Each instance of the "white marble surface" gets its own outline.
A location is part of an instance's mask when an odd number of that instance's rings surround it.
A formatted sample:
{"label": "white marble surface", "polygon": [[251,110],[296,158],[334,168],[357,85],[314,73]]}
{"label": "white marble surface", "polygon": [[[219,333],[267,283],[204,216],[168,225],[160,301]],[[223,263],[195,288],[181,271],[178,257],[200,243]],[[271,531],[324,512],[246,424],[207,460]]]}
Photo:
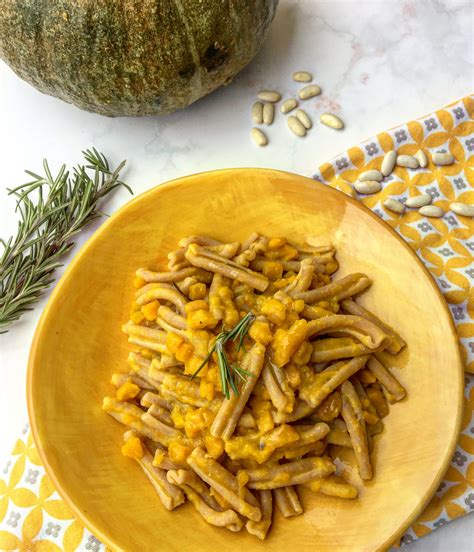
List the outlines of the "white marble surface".
{"label": "white marble surface", "polygon": [[[191,173],[233,166],[255,166],[270,167],[310,175],[318,165],[350,146],[378,132],[429,112],[472,92],[474,81],[474,3],[470,0],[359,0],[355,1],[281,0],[279,10],[263,48],[252,64],[229,85],[184,111],[162,118],[110,119],[82,112],[53,98],[42,95],[20,80],[0,61],[0,236],[5,237],[14,229],[13,201],[6,196],[6,189],[24,182],[23,169],[41,170],[42,157],[47,156],[52,167],[78,161],[82,149],[95,145],[113,161],[128,159],[127,179],[136,195],[161,182]],[[304,104],[312,117],[326,110],[334,110],[346,121],[346,131],[339,133],[318,125],[304,140],[290,135],[283,117],[279,113],[269,132],[270,145],[262,150],[254,146],[249,137],[251,123],[249,111],[256,91],[262,87],[275,87],[287,95],[296,93],[297,87],[291,80],[291,73],[298,69],[310,70],[323,89],[323,95]],[[25,379],[28,353],[34,329],[43,305],[43,301],[7,334],[0,337],[0,462],[10,450],[26,417]],[[413,546],[416,551],[464,552],[473,549],[474,516],[468,516],[434,533]],[[110,214],[130,198],[121,191],[106,206]],[[80,243],[93,232],[91,227],[80,237]]]}

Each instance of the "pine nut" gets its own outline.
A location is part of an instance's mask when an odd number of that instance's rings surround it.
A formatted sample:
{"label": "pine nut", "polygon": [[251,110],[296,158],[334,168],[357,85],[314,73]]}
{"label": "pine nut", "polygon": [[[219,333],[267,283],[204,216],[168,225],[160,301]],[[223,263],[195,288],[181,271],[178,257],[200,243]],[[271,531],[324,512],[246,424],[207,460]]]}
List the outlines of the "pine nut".
{"label": "pine nut", "polygon": [[375,170],[368,170],[364,172],[359,175],[359,181],[377,181],[379,182],[383,180],[383,175],[380,171],[373,169]]}
{"label": "pine nut", "polygon": [[329,113],[325,113],[320,116],[320,122],[331,128],[339,130],[344,128],[344,122],[337,116],[333,114]]}
{"label": "pine nut", "polygon": [[365,181],[361,182],[357,180],[353,185],[354,188],[358,193],[366,195],[375,193],[380,191],[382,186],[380,182],[376,181]]}
{"label": "pine nut", "polygon": [[312,128],[312,122],[310,118],[304,110],[300,109],[298,109],[296,113],[296,117],[303,125],[307,130]]}
{"label": "pine nut", "polygon": [[321,89],[318,85],[312,84],[314,85],[309,85],[303,88],[299,91],[298,95],[300,99],[305,100],[321,94]]}
{"label": "pine nut", "polygon": [[299,104],[297,100],[293,98],[284,101],[280,108],[281,112],[285,114],[288,113],[297,107]]}
{"label": "pine nut", "polygon": [[421,195],[411,197],[406,200],[405,205],[406,207],[413,208],[417,208],[425,206],[431,204],[432,198],[430,195],[426,194],[419,194]]}
{"label": "pine nut", "polygon": [[441,153],[437,152],[432,155],[433,162],[434,164],[439,166],[448,165],[452,164],[454,161],[454,156],[450,153]]}
{"label": "pine nut", "polygon": [[281,95],[278,91],[270,90],[263,90],[258,93],[257,96],[258,99],[263,101],[268,102],[274,103],[280,101],[281,97]]}
{"label": "pine nut", "polygon": [[381,171],[382,173],[385,177],[389,176],[392,172],[395,166],[397,158],[397,156],[396,152],[392,150],[393,151],[388,151],[384,156],[381,167]]}
{"label": "pine nut", "polygon": [[261,102],[255,102],[252,107],[252,117],[253,121],[257,124],[262,124],[263,122],[263,103]]}
{"label": "pine nut", "polygon": [[311,73],[304,71],[298,71],[293,73],[292,77],[294,81],[299,82],[311,82],[313,77]]}
{"label": "pine nut", "polygon": [[421,148],[420,150],[419,150],[415,153],[415,157],[418,161],[421,168],[426,168],[428,164],[428,159],[425,153]]}
{"label": "pine nut", "polygon": [[464,203],[458,202],[453,202],[455,203],[451,203],[450,207],[453,212],[460,215],[468,217],[474,217],[474,205],[469,205]]}
{"label": "pine nut", "polygon": [[268,139],[264,132],[258,128],[253,127],[251,131],[251,135],[253,140],[258,146],[262,147],[267,145],[268,143]]}
{"label": "pine nut", "polygon": [[396,162],[397,166],[415,169],[419,167],[419,163],[418,159],[413,156],[407,155],[399,155],[397,156],[397,160]]}
{"label": "pine nut", "polygon": [[405,206],[399,201],[393,198],[388,198],[383,202],[383,206],[392,211],[396,213],[401,214],[405,212]]}
{"label": "pine nut", "polygon": [[263,120],[264,124],[269,125],[273,124],[274,116],[274,107],[272,103],[265,103],[263,107]]}
{"label": "pine nut", "polygon": [[433,205],[427,205],[422,207],[417,211],[422,215],[428,217],[441,218],[444,214],[444,210],[441,208],[437,206]]}
{"label": "pine nut", "polygon": [[304,126],[299,119],[298,119],[294,116],[289,116],[287,120],[287,123],[289,128],[294,134],[298,136],[303,137],[306,135],[306,130]]}

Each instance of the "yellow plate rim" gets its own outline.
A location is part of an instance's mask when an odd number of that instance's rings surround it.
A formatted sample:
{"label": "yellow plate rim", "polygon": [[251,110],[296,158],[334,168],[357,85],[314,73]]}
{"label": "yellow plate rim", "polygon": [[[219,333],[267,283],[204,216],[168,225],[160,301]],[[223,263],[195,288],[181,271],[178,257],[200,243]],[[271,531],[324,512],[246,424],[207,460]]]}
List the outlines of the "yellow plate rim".
{"label": "yellow plate rim", "polygon": [[186,175],[157,185],[142,193],[126,203],[110,216],[94,233],[79,250],[56,285],[42,313],[34,334],[30,350],[27,371],[27,404],[31,430],[36,447],[43,465],[56,490],[67,505],[88,530],[108,547],[117,550],[122,549],[102,533],[94,524],[93,520],[87,517],[76,504],[61,485],[48,461],[47,455],[42,447],[34,414],[33,383],[36,351],[44,325],[52,305],[61,292],[62,286],[69,278],[77,265],[98,237],[107,230],[110,225],[135,203],[142,201],[166,188],[179,187],[192,177],[203,176],[219,172],[231,174],[235,171],[261,171],[265,173],[281,174],[311,181],[315,187],[340,196],[342,200],[348,202],[372,218],[386,231],[390,232],[409,253],[428,279],[440,302],[448,319],[451,330],[451,338],[455,340],[457,355],[456,372],[458,379],[458,391],[459,397],[453,434],[441,467],[419,503],[397,530],[387,537],[377,550],[385,550],[398,541],[421,513],[437,489],[449,465],[456,446],[461,429],[462,417],[464,371],[459,342],[452,317],[445,299],[429,271],[413,250],[390,225],[358,201],[338,190],[305,176],[281,170],[249,167],[240,168],[219,169]]}

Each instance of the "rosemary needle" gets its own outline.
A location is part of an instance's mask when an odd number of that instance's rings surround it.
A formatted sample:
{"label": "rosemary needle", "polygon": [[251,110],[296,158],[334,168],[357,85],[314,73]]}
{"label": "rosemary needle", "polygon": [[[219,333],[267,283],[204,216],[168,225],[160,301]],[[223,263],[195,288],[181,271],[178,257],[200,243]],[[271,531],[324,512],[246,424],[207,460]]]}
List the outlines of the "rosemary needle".
{"label": "rosemary needle", "polygon": [[204,367],[207,364],[213,353],[216,353],[220,376],[222,391],[226,398],[230,399],[230,394],[229,387],[235,395],[239,394],[237,386],[237,377],[246,382],[247,377],[252,376],[252,374],[237,365],[229,363],[224,345],[229,341],[238,341],[237,351],[241,350],[245,336],[249,329],[255,319],[255,315],[250,311],[229,331],[224,330],[217,335],[214,345],[197,370],[191,375],[192,380]]}
{"label": "rosemary needle", "polygon": [[51,173],[47,160],[43,162],[44,176],[29,171],[25,171],[33,180],[8,192],[17,199],[16,210],[20,216],[17,233],[5,241],[0,239],[4,251],[0,253],[0,333],[5,333],[13,322],[19,319],[25,311],[32,310],[32,306],[52,283],[54,270],[62,265],[61,258],[75,245],[71,238],[90,222],[103,214],[98,208],[100,201],[117,187],[124,187],[132,193],[130,188],[119,180],[119,174],[125,164],[124,160],[115,170],[111,170],[106,157],[94,148],[83,152],[86,164],[74,167],[71,174],[63,164],[56,176]]}

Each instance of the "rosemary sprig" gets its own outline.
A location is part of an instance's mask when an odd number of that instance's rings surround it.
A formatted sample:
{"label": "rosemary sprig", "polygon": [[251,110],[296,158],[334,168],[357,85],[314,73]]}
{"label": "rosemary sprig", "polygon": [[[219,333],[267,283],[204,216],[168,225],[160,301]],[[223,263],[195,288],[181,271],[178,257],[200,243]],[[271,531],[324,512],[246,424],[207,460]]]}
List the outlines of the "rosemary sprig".
{"label": "rosemary sprig", "polygon": [[123,160],[113,172],[105,156],[94,148],[83,152],[85,164],[74,167],[71,175],[64,164],[54,177],[46,160],[43,161],[44,177],[30,171],[25,171],[33,180],[8,192],[17,199],[16,210],[20,216],[17,233],[6,241],[0,239],[3,249],[0,258],[0,333],[5,333],[10,325],[21,317],[24,312],[32,310],[32,306],[52,283],[54,270],[62,265],[61,258],[75,245],[71,238],[87,224],[104,214],[98,210],[98,203],[115,188],[123,186],[132,193],[131,189],[119,179],[119,174],[125,164]]}
{"label": "rosemary sprig", "polygon": [[219,368],[222,390],[226,398],[230,398],[230,388],[236,396],[239,394],[237,386],[237,377],[246,382],[247,377],[252,377],[251,373],[242,368],[237,365],[229,363],[225,349],[225,344],[229,341],[234,341],[238,340],[237,351],[240,351],[243,346],[244,339],[251,325],[255,319],[255,315],[250,311],[229,331],[224,330],[217,335],[215,342],[210,351],[197,370],[192,374],[191,380],[201,371],[211,358],[212,354],[216,353]]}

